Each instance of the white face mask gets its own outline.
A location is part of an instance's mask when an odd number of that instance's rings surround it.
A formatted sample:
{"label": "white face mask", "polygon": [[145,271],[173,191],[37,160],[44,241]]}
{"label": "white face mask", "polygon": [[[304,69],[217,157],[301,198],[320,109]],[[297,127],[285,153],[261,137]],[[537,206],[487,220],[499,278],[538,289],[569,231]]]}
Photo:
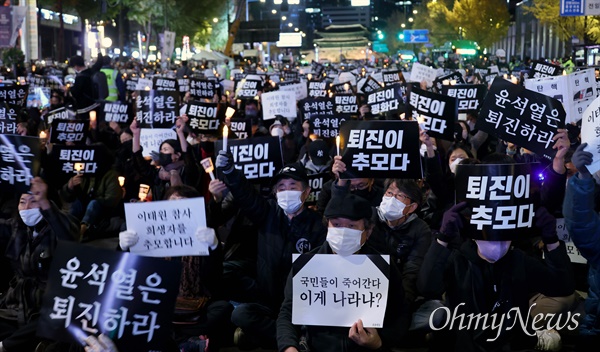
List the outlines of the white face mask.
{"label": "white face mask", "polygon": [[450,171],[454,174],[456,173],[456,169],[458,164],[463,160],[465,159],[461,158],[456,158],[450,165]]}
{"label": "white face mask", "polygon": [[303,203],[301,199],[302,191],[293,191],[283,191],[277,192],[277,200],[278,204],[283,210],[287,214],[294,214],[302,207]]}
{"label": "white face mask", "polygon": [[379,208],[382,212],[384,216],[388,221],[392,221],[400,219],[404,216],[404,210],[406,206],[404,203],[398,200],[394,197],[388,197],[384,196],[380,204]]}
{"label": "white face mask", "polygon": [[503,257],[508,251],[511,245],[511,241],[495,241],[475,240],[476,244],[477,244],[479,253],[489,261],[493,263],[497,261]]}
{"label": "white face mask", "polygon": [[273,128],[271,131],[271,136],[276,137],[282,138],[284,136],[284,132],[283,129],[279,128]]}
{"label": "white face mask", "polygon": [[33,209],[21,210],[19,212],[20,216],[23,221],[27,226],[31,227],[37,225],[43,218],[43,217],[41,213],[40,208],[31,208]]}
{"label": "white face mask", "polygon": [[362,246],[361,243],[361,237],[363,230],[357,230],[348,228],[340,227],[329,227],[326,239],[328,243],[334,252],[339,255],[344,256],[348,256],[353,254],[359,251]]}

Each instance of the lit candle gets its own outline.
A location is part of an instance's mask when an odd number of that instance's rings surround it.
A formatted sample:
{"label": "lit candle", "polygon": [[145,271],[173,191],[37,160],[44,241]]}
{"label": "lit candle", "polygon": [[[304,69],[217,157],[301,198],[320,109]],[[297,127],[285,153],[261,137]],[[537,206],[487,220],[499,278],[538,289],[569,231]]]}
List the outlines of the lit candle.
{"label": "lit candle", "polygon": [[210,157],[204,159],[200,162],[204,169],[206,173],[209,173],[211,180],[215,180],[215,177],[213,171],[214,170],[214,166]]}
{"label": "lit candle", "polygon": [[228,128],[226,124],[223,128],[223,151],[227,151],[228,150],[227,147],[228,132]]}
{"label": "lit candle", "polygon": [[123,187],[125,182],[125,178],[124,176],[120,176],[119,175],[118,180],[120,187]]}
{"label": "lit candle", "polygon": [[513,84],[517,84],[518,83],[518,79],[514,76],[511,77],[511,81]]}
{"label": "lit candle", "polygon": [[90,120],[90,122],[95,122],[96,120],[96,111],[93,110],[89,112]]}
{"label": "lit candle", "polygon": [[337,156],[338,155],[340,155],[340,138],[339,134],[336,138]]}
{"label": "lit candle", "polygon": [[39,135],[39,138],[42,139],[46,139],[47,135],[45,131],[41,131]]}
{"label": "lit candle", "polygon": [[149,190],[150,186],[145,184],[140,184],[139,192],[138,194],[139,200],[143,202],[144,201],[146,200]]}
{"label": "lit candle", "polygon": [[446,79],[447,80],[443,80],[442,83],[444,85],[449,85],[450,81]]}
{"label": "lit candle", "polygon": [[241,103],[241,99],[237,99],[236,101],[237,105],[237,109],[240,109]]}
{"label": "lit candle", "polygon": [[84,164],[82,163],[76,163],[74,164],[74,168],[76,171],[77,175],[79,175],[81,174],[83,169],[84,169]]}
{"label": "lit candle", "polygon": [[312,74],[308,74],[307,77],[308,80],[310,81],[312,78]]}
{"label": "lit candle", "polygon": [[450,85],[455,85],[456,84],[456,80],[451,80],[450,83]]}

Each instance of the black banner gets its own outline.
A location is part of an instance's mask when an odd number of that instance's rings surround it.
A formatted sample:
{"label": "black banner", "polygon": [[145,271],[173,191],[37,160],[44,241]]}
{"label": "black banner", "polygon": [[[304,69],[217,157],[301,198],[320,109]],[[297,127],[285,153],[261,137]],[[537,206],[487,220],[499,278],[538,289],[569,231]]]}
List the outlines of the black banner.
{"label": "black banner", "polygon": [[125,104],[120,102],[105,102],[103,107],[104,119],[105,122],[115,122],[129,125],[132,122],[133,116],[132,110],[129,104]]}
{"label": "black banner", "polygon": [[401,88],[401,84],[394,84],[379,89],[375,91],[368,94],[367,98],[367,102],[373,115],[382,114],[389,112],[394,112],[398,111],[402,101],[401,93],[400,92]]}
{"label": "black banner", "polygon": [[438,138],[450,141],[454,141],[454,124],[456,123],[458,115],[458,102],[456,98],[430,92],[415,87],[409,86],[409,103],[407,106],[407,116],[411,116],[415,120],[419,121],[422,129],[426,130],[431,137]]}
{"label": "black banner", "polygon": [[369,94],[382,88],[382,84],[375,79],[371,76],[367,77],[361,88],[362,92],[366,94]]}
{"label": "black banner", "polygon": [[252,126],[250,117],[246,119],[242,118],[230,118],[230,131],[235,133],[239,139],[246,139],[252,136]]}
{"label": "black banner", "polygon": [[478,110],[487,92],[487,86],[483,84],[477,85],[472,85],[466,84],[464,85],[444,85],[442,89],[442,94],[447,96],[456,98],[458,101],[458,113],[464,113],[470,110]]}
{"label": "black banner", "polygon": [[557,128],[564,128],[566,115],[562,103],[558,100],[513,84],[505,79],[499,79],[494,81],[483,103],[476,125],[477,129],[494,135],[506,141],[511,142],[528,149],[545,158],[551,160],[556,152],[551,146],[555,143],[551,140],[557,132]]}
{"label": "black banner", "polygon": [[419,151],[419,128],[416,121],[347,121],[341,124],[340,133],[340,146],[342,150],[342,160],[346,165],[346,171],[340,176],[344,179],[361,178],[403,178],[418,179],[422,178],[421,157]]}
{"label": "black banner", "polygon": [[87,131],[89,130],[89,121],[76,121],[54,120],[52,123],[50,142],[58,144],[64,144],[67,142],[72,142],[76,144],[84,142],[87,135]]}
{"label": "black banner", "polygon": [[348,117],[341,115],[328,115],[314,114],[310,116],[309,122],[312,131],[318,136],[322,138],[336,138],[339,134],[339,129],[342,122],[347,121],[352,119],[348,115]]}
{"label": "black banner", "polygon": [[136,91],[137,86],[139,78],[140,77],[130,77],[130,78],[126,80],[125,85],[126,83],[126,90],[131,92]]}
{"label": "black banner", "polygon": [[28,137],[16,135],[10,135],[0,134],[0,189],[2,192],[20,194],[29,191],[31,183],[31,179],[39,173],[40,167],[40,140],[36,137]]}
{"label": "black banner", "polygon": [[314,61],[312,61],[311,64],[311,68],[314,73],[314,75],[317,79],[318,78],[323,74],[325,67],[321,64]]}
{"label": "black banner", "polygon": [[358,114],[358,108],[359,110],[358,101],[358,97],[353,94],[334,94],[334,109],[336,114]]}
{"label": "black banner", "polygon": [[179,92],[178,84],[176,79],[172,78],[160,77],[155,77],[157,76],[153,77],[153,89],[159,91]]}
{"label": "black banner", "polygon": [[345,95],[354,94],[355,92],[355,87],[349,82],[344,82],[346,83],[334,84],[336,85],[331,85],[330,91],[335,94],[347,94]]}
{"label": "black banner", "polygon": [[69,146],[55,145],[53,148],[53,153],[58,162],[55,165],[59,168],[61,172],[70,176],[78,174],[93,175],[97,173],[100,165],[106,161],[107,155],[101,155],[100,147],[96,146]]}
{"label": "black banner", "polygon": [[189,126],[195,134],[218,134],[219,128],[224,119],[219,117],[219,107],[217,103],[205,103],[197,101],[192,101],[188,103],[186,113],[189,119]]}
{"label": "black banner", "polygon": [[82,339],[90,335],[104,334],[112,339],[120,351],[139,351],[148,352],[165,350],[165,341],[169,340],[171,323],[176,301],[181,273],[181,266],[179,262],[140,256],[125,252],[121,252],[93,247],[72,242],[60,242],[58,245],[50,266],[48,285],[45,292],[37,331],[38,335],[49,339],[81,344]]}
{"label": "black banner", "polygon": [[468,207],[461,213],[467,220],[465,224],[464,235],[470,238],[484,240],[503,241],[521,239],[532,235],[534,208],[533,194],[538,192],[539,186],[536,178],[532,176],[532,164],[491,164],[463,165],[458,164],[456,171],[455,183],[456,187],[456,198],[457,202],[467,201]]}
{"label": "black banner", "polygon": [[557,76],[562,74],[563,69],[559,66],[551,64],[541,61],[536,61],[532,63],[533,78],[539,78],[551,76]]}
{"label": "black banner", "polygon": [[4,101],[12,105],[25,106],[28,95],[29,89],[28,85],[11,85],[13,86],[0,87],[0,101]]}
{"label": "black banner", "polygon": [[236,83],[236,98],[241,99],[252,99],[258,96],[258,92],[262,90],[262,81],[258,80],[249,80],[245,79],[247,80],[242,80]]}
{"label": "black banner", "polygon": [[308,98],[300,101],[298,105],[302,113],[305,120],[310,118],[313,115],[334,115],[334,98]]}
{"label": "black banner", "polygon": [[295,71],[284,71],[283,74],[284,81],[299,81],[299,72]]}
{"label": "black banner", "polygon": [[179,78],[181,79],[177,79],[177,81],[179,89],[179,93],[183,96],[189,91],[190,87],[190,79],[188,78]]}
{"label": "black banner", "polygon": [[19,106],[11,105],[4,102],[0,102],[0,134],[7,134],[11,135],[13,134],[17,134],[17,118],[20,108]]}
{"label": "black banner", "polygon": [[384,84],[387,85],[392,85],[398,83],[405,83],[406,81],[403,75],[402,71],[398,70],[396,71],[392,71],[382,72],[382,79]]}
{"label": "black banner", "polygon": [[68,120],[72,117],[75,117],[76,113],[75,112],[71,112],[64,107],[63,107],[48,112],[46,116],[46,120],[48,124],[53,124],[51,123],[55,120]]}
{"label": "black banner", "polygon": [[454,80],[453,84],[465,84],[464,78],[460,72],[452,72],[452,73],[442,76],[436,78],[433,83],[433,87],[438,93],[442,91],[444,85],[444,81],[448,81],[448,83],[450,83]]}
{"label": "black banner", "polygon": [[324,80],[320,80],[322,81],[309,81],[305,84],[307,84],[307,90],[309,99],[310,98],[318,98],[323,97],[323,98],[328,96],[329,83]]}
{"label": "black banner", "polygon": [[212,99],[217,92],[217,88],[214,82],[210,80],[190,79],[189,88],[190,96],[194,99]]}
{"label": "black banner", "polygon": [[305,203],[307,205],[316,205],[319,195],[325,183],[331,180],[331,174],[327,172],[323,173],[308,175],[309,185],[311,191]]}
{"label": "black banner", "polygon": [[136,119],[142,128],[171,128],[174,124],[179,112],[178,109],[178,92],[162,91],[151,90],[149,91],[140,91],[136,99],[136,106],[137,110]]}
{"label": "black banner", "polygon": [[[269,183],[272,178],[283,166],[283,161],[280,142],[278,137],[272,137],[257,137],[249,139],[244,139],[228,140],[228,148],[233,155],[235,167],[244,173],[246,179],[254,183]],[[220,139],[215,142],[215,153],[223,149],[223,141]]]}

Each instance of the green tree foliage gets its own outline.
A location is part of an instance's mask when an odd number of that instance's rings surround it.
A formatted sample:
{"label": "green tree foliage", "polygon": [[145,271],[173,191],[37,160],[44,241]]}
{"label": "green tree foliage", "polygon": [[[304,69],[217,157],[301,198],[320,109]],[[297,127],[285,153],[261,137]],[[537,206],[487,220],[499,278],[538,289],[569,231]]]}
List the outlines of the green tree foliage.
{"label": "green tree foliage", "polygon": [[560,0],[534,0],[525,5],[525,11],[532,14],[536,18],[543,24],[549,25],[559,38],[564,41],[570,41],[573,34],[587,43],[600,43],[600,17],[596,16],[560,16]]}
{"label": "green tree foliage", "polygon": [[426,3],[424,3],[420,6],[414,8],[419,12],[415,17],[414,28],[423,29],[428,29],[430,42],[436,46],[440,46],[449,41],[459,39],[459,34],[448,21],[449,14],[454,4],[453,0],[439,0]]}

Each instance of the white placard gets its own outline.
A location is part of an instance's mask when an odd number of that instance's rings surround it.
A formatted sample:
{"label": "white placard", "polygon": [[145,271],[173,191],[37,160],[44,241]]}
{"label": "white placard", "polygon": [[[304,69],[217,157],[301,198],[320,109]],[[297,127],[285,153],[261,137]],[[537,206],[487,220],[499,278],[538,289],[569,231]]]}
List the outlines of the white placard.
{"label": "white placard", "polygon": [[142,128],[140,136],[140,144],[143,148],[142,155],[145,157],[149,157],[151,152],[154,151],[158,152],[160,145],[164,140],[169,139],[178,139],[175,131],[171,129],[154,129]]}
{"label": "white placard", "polygon": [[411,73],[409,77],[410,77],[410,81],[416,82],[420,82],[424,80],[427,82],[427,86],[430,87],[433,85],[433,81],[437,78],[437,70],[433,68],[423,65],[417,62],[415,62],[412,67]]}
{"label": "white placard", "polygon": [[592,153],[593,157],[592,163],[586,166],[590,173],[593,174],[600,170],[600,152],[599,148],[600,144],[600,136],[597,129],[600,129],[600,98],[597,98],[590,104],[584,112],[583,115],[581,131],[581,139],[582,143],[588,143],[588,145],[585,149],[585,151]]}
{"label": "white placard", "polygon": [[579,251],[575,246],[568,232],[566,227],[564,218],[556,218],[556,224],[557,234],[558,238],[564,242],[567,249],[567,252],[571,262],[576,263],[586,264],[587,260],[583,257]]}
{"label": "white placard", "polygon": [[144,78],[139,78],[136,85],[136,90],[149,90],[153,89],[153,83],[152,79]]}
{"label": "white placard", "polygon": [[131,252],[144,256],[157,257],[190,256],[205,256],[209,254],[207,243],[198,241],[195,236],[196,229],[200,227],[205,228],[206,224],[204,197],[187,199],[131,203],[125,203],[125,210],[127,229],[136,232],[139,237],[138,243],[130,248]]}
{"label": "white placard", "polygon": [[[389,280],[367,255],[352,255],[344,257],[333,254],[316,254],[298,271],[294,273],[293,281],[292,324],[297,325],[309,325],[349,327],[361,318],[365,327],[382,328],[387,302]],[[389,255],[380,255],[387,265],[389,271]],[[296,253],[292,258],[295,262],[300,256]]]}
{"label": "white placard", "polygon": [[491,65],[493,66],[489,66],[488,69],[490,74],[497,73],[499,74],[500,73],[499,68],[497,65]]}
{"label": "white placard", "polygon": [[227,80],[222,80],[220,83],[222,87],[223,91],[223,95],[224,93],[226,96],[228,91],[230,96],[231,96],[235,94],[235,83],[233,80],[229,80],[225,79]]}
{"label": "white placard", "polygon": [[294,120],[297,114],[296,109],[296,96],[294,91],[280,91],[270,92],[261,94],[261,101],[263,113],[263,119],[266,120],[274,119],[276,115],[282,115],[290,120]]}
{"label": "white placard", "polygon": [[285,85],[281,85],[279,88],[280,91],[291,91],[295,92],[295,96],[297,101],[304,99],[308,97],[307,84],[304,82],[300,83],[298,83]]}
{"label": "white placard", "polygon": [[[338,83],[344,83],[349,82],[352,86],[356,86],[356,76],[350,72],[341,72],[338,77]],[[334,84],[336,83],[335,81]]]}
{"label": "white placard", "polygon": [[[371,73],[370,76],[378,82],[383,82],[383,72],[378,72],[374,73]],[[406,80],[406,72],[403,72],[403,76],[405,77]]]}

